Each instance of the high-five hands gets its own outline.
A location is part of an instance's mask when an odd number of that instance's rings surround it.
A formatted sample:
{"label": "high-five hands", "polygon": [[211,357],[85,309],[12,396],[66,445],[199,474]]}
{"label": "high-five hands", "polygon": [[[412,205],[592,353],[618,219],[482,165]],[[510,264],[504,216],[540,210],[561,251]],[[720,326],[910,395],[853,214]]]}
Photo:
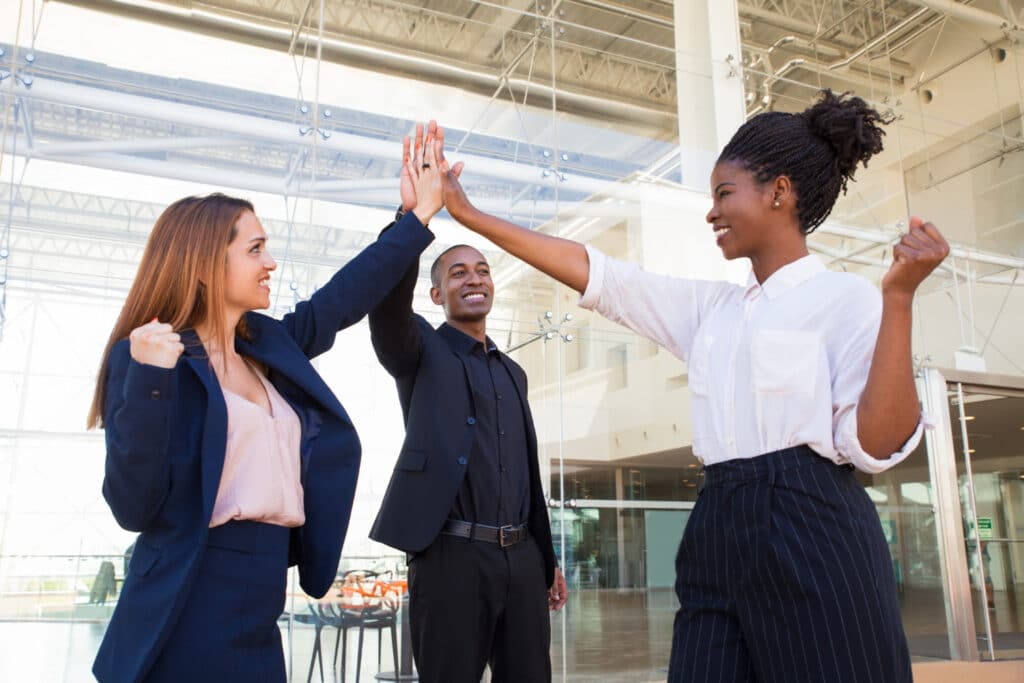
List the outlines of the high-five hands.
{"label": "high-five hands", "polygon": [[170,324],[159,322],[155,317],[152,321],[136,328],[129,334],[130,346],[130,355],[138,363],[169,369],[174,368],[180,356],[184,350],[184,346],[181,342],[179,334],[175,332]]}
{"label": "high-five hands", "polygon": [[450,166],[444,155],[443,135],[435,140],[435,156],[438,160],[442,175],[444,204],[452,218],[464,225],[470,224],[469,214],[476,209],[469,201],[458,179],[464,167],[463,162],[457,162],[454,166]]}
{"label": "high-five hands", "polygon": [[431,120],[428,125],[425,138],[422,124],[417,124],[415,145],[410,156],[410,141],[407,135],[403,140],[403,168],[400,186],[403,208],[407,208],[410,200],[414,202],[412,210],[424,226],[443,206],[440,175],[434,155],[433,141],[438,129],[436,122]]}
{"label": "high-five hands", "polygon": [[[438,148],[443,150],[444,138],[443,129],[432,119],[424,130],[423,124],[417,124],[413,141],[407,135],[403,140],[403,164],[400,183],[400,192],[403,211],[413,211],[424,225],[443,207],[443,191],[440,167],[436,153]],[[461,170],[460,164],[455,177]]]}
{"label": "high-five hands", "polygon": [[421,164],[424,129],[423,124],[417,123],[415,129],[415,138],[414,149],[409,136],[403,138],[402,168],[400,178],[400,191],[403,213],[413,210],[417,203],[416,190],[414,180],[409,168],[409,163]]}
{"label": "high-five hands", "polygon": [[919,217],[911,216],[909,230],[893,248],[893,263],[881,282],[883,294],[892,294],[912,297],[917,288],[924,280],[943,260],[950,253],[949,245],[935,226]]}

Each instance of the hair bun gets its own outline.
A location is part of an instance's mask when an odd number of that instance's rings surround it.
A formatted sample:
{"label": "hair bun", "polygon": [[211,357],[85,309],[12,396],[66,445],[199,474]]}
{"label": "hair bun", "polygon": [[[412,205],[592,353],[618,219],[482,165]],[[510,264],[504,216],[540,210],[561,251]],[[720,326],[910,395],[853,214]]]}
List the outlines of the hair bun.
{"label": "hair bun", "polygon": [[817,102],[799,115],[803,117],[812,133],[829,143],[836,155],[836,167],[843,179],[844,189],[847,180],[852,178],[858,163],[863,162],[866,168],[869,159],[883,149],[883,139],[885,132],[880,125],[892,123],[894,116],[885,117],[859,97],[851,96],[849,92],[838,95],[826,88],[820,94]]}

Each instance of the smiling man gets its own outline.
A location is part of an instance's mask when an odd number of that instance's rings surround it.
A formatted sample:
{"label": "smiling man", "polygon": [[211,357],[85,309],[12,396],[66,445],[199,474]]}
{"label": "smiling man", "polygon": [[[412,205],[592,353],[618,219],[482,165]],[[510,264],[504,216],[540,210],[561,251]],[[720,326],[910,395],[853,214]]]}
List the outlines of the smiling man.
{"label": "smiling man", "polygon": [[536,436],[527,400],[527,380],[522,368],[499,350],[486,333],[486,320],[493,303],[494,288],[486,258],[473,247],[458,245],[445,250],[431,266],[431,300],[444,309],[446,322],[436,329],[411,309],[418,268],[414,265],[386,299],[369,316],[373,344],[381,363],[396,380],[406,425],[406,437],[370,537],[409,553],[410,617],[414,657],[423,683],[479,683],[485,666],[490,663],[493,683],[551,681],[549,610],[560,610],[566,599],[566,584],[555,560],[538,463]]}

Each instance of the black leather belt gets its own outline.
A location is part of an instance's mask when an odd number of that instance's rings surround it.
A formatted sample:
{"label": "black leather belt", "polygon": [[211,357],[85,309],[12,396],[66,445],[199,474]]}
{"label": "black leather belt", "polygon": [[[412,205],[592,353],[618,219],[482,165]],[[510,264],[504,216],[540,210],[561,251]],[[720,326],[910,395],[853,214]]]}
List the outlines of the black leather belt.
{"label": "black leather belt", "polygon": [[480,540],[498,544],[502,548],[513,546],[525,540],[528,536],[528,531],[525,524],[514,526],[509,525],[498,527],[452,519],[448,519],[440,533],[476,540]]}

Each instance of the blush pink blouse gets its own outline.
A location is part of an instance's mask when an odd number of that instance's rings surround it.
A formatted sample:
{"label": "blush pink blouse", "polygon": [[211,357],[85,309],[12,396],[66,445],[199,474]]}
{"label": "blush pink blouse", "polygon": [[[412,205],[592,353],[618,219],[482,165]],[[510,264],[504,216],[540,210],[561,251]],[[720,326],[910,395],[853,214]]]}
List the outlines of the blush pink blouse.
{"label": "blush pink blouse", "polygon": [[304,525],[303,491],[300,476],[300,450],[301,428],[298,416],[262,373],[256,372],[269,398],[272,412],[222,387],[227,410],[228,426],[225,460],[209,526],[215,527],[233,520],[251,520],[288,527]]}

